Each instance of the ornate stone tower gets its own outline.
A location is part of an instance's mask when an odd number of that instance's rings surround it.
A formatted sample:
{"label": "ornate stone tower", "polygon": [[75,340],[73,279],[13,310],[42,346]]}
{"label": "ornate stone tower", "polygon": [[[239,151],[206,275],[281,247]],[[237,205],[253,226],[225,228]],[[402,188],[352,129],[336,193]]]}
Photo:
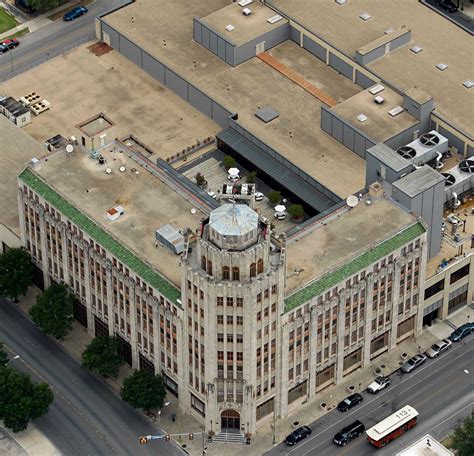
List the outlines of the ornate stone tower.
{"label": "ornate stone tower", "polygon": [[271,244],[269,226],[259,218],[257,213],[245,204],[225,204],[211,212],[209,219],[202,222],[195,250],[182,261],[182,293],[184,313],[183,326],[183,368],[179,386],[181,407],[186,411],[193,410],[205,423],[207,431],[237,430],[243,433],[254,433],[256,426],[256,416],[258,404],[274,400],[278,375],[277,332],[283,308],[284,276],[284,261],[281,249]]}

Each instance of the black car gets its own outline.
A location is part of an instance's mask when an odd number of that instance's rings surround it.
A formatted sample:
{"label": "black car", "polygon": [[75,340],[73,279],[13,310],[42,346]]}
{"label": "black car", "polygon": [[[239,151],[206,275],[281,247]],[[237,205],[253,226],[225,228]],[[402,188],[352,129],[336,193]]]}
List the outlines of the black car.
{"label": "black car", "polygon": [[17,39],[13,38],[14,39],[7,39],[1,42],[0,43],[0,53],[4,53],[9,51],[9,50],[13,49],[19,45],[19,41]]}
{"label": "black car", "polygon": [[455,331],[454,330],[450,336],[450,340],[453,342],[457,342],[459,341],[474,331],[474,323],[466,323],[458,327]]}
{"label": "black car", "polygon": [[295,430],[289,435],[286,437],[285,442],[287,445],[292,446],[294,445],[303,439],[309,436],[312,432],[310,428],[306,426],[302,426]]}
{"label": "black car", "polygon": [[439,2],[439,6],[443,9],[450,13],[456,12],[457,10],[457,6],[450,0],[440,0]]}
{"label": "black car", "polygon": [[334,443],[341,446],[345,446],[348,443],[353,439],[360,436],[365,431],[365,427],[363,423],[361,423],[358,419],[351,424],[343,428],[341,431],[334,435],[333,440]]}
{"label": "black car", "polygon": [[348,410],[358,404],[362,402],[363,398],[359,393],[356,393],[349,396],[338,404],[337,409],[342,412],[344,412]]}

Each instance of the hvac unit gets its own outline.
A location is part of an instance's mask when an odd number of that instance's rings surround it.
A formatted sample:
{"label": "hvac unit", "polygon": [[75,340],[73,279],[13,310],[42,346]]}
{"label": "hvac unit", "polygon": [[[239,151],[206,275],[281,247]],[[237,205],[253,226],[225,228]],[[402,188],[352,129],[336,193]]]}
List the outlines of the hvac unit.
{"label": "hvac unit", "polygon": [[49,109],[50,108],[50,104],[47,100],[43,100],[41,101],[36,103],[30,106],[31,111],[37,116],[41,113]]}
{"label": "hvac unit", "polygon": [[252,12],[251,9],[247,8],[243,8],[242,11],[243,15],[248,16],[250,16]]}
{"label": "hvac unit", "polygon": [[445,178],[445,202],[448,202],[464,194],[470,194],[474,180],[474,159],[467,159],[460,162],[457,166],[442,174]]}
{"label": "hvac unit", "polygon": [[254,0],[240,0],[238,3],[239,6],[244,7],[254,2],[252,1]]}
{"label": "hvac unit", "polygon": [[41,101],[41,96],[35,92],[32,92],[20,98],[19,100],[25,107],[29,107],[40,101]]}
{"label": "hvac unit", "polygon": [[415,165],[420,166],[429,162],[435,159],[439,159],[436,162],[441,163],[440,159],[442,155],[448,151],[448,140],[437,132],[433,130],[420,136],[420,137],[408,144],[397,149],[397,153],[410,162]]}

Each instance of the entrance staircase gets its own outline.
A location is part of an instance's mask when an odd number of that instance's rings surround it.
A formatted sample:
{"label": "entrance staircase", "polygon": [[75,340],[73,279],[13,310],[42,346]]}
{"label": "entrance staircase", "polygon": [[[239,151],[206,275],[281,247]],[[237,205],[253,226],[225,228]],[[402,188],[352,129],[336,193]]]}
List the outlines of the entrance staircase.
{"label": "entrance staircase", "polygon": [[226,443],[236,443],[245,444],[245,439],[244,435],[237,430],[229,429],[223,431],[216,434],[213,438],[213,442]]}

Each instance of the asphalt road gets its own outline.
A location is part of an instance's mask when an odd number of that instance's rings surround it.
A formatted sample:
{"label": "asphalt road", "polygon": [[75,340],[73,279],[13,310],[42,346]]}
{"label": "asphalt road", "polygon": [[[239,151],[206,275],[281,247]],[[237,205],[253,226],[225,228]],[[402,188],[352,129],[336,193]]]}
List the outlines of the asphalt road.
{"label": "asphalt road", "polygon": [[12,365],[21,370],[31,373],[34,379],[45,381],[50,385],[54,393],[54,401],[48,413],[35,421],[35,425],[44,433],[63,454],[68,456],[137,455],[184,455],[183,451],[173,443],[156,440],[146,445],[140,445],[138,439],[140,435],[160,434],[159,430],[141,414],[122,402],[118,396],[113,393],[105,383],[95,376],[82,369],[78,362],[63,350],[61,346],[46,336],[13,304],[0,298],[0,338],[5,344],[11,354],[20,355],[20,359],[12,361]]}
{"label": "asphalt road", "polygon": [[95,17],[105,13],[122,5],[129,3],[129,0],[98,0],[88,6],[89,12],[85,15],[71,22],[65,22],[61,19],[54,21],[49,25],[29,34],[19,38],[20,44],[17,48],[4,54],[0,54],[0,82],[12,77],[12,68],[14,76],[25,70],[38,65],[43,62],[74,46],[79,43],[95,39]]}
{"label": "asphalt road", "polygon": [[[389,456],[404,448],[417,439],[429,433],[437,439],[444,439],[460,420],[471,413],[474,407],[474,334],[460,343],[454,344],[452,349],[434,360],[428,359],[425,364],[410,374],[401,375],[397,372],[391,376],[391,386],[377,395],[362,393],[364,401],[349,412],[344,413],[334,410],[310,425],[313,431],[310,437],[302,441],[294,447],[286,447],[282,442],[265,455],[283,455],[300,456],[319,455],[364,456],[368,455]],[[375,424],[407,404],[413,406],[419,413],[417,426],[389,444],[383,449],[376,449],[367,442],[365,433],[342,448],[332,444],[332,437],[343,427],[358,419],[368,428]]]}

